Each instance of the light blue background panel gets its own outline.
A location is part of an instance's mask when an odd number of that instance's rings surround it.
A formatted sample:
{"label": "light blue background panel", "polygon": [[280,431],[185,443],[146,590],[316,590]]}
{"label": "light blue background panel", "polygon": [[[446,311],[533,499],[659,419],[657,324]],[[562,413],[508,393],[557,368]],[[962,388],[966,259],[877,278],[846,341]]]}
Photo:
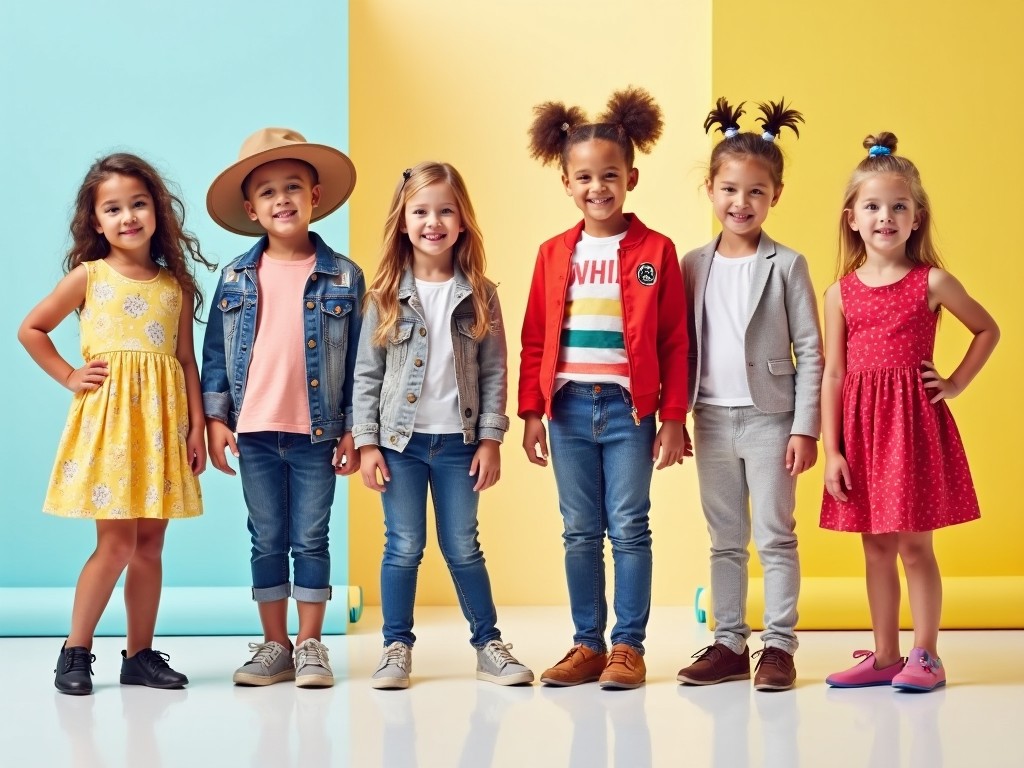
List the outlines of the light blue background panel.
{"label": "light blue background panel", "polygon": [[[206,215],[205,197],[210,181],[235,158],[245,136],[270,124],[295,128],[312,141],[348,148],[348,4],[343,0],[315,0],[283,6],[262,0],[133,4],[100,1],[88,3],[18,3],[6,5],[0,31],[0,75],[3,81],[0,204],[4,217],[0,317],[4,401],[0,500],[0,635],[65,633],[70,619],[70,591],[96,540],[93,522],[44,516],[41,506],[71,396],[34,364],[15,337],[22,318],[60,280],[73,198],[90,163],[112,151],[131,151],[151,161],[179,190],[186,207],[186,227],[199,237],[206,257],[223,265],[248,248],[253,241],[221,230]],[[249,629],[233,622],[231,631],[258,632],[257,611],[249,596],[249,538],[240,482],[210,467],[201,479],[206,513],[198,519],[173,521],[168,528],[164,559],[165,601],[157,633],[220,633],[228,616],[250,615]],[[331,525],[332,578],[336,596],[329,609],[328,632],[344,632],[347,614],[347,481],[340,480]],[[348,253],[348,207],[314,226],[336,250]],[[52,335],[61,353],[75,364],[81,364],[76,316],[72,315]],[[116,593],[104,626],[116,635],[123,610]],[[208,306],[217,275],[203,271],[200,275]],[[26,610],[29,595],[51,603]],[[196,326],[197,359],[206,328]],[[14,588],[49,588],[15,597]]]}

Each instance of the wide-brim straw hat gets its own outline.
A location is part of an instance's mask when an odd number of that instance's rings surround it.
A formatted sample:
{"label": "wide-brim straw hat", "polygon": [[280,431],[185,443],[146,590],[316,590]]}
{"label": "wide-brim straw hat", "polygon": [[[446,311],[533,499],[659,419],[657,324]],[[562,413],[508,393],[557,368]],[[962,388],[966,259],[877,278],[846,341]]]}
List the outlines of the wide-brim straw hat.
{"label": "wide-brim straw hat", "polygon": [[219,174],[211,184],[207,196],[207,208],[210,215],[219,225],[232,232],[250,236],[261,236],[266,232],[258,221],[251,221],[244,208],[243,182],[248,175],[259,166],[272,161],[289,159],[307,162],[317,170],[321,192],[319,203],[310,221],[316,221],[328,215],[344,204],[353,191],[356,180],[356,169],[349,157],[333,147],[308,142],[299,132],[290,129],[270,127],[262,129],[248,137],[242,145],[237,161]]}

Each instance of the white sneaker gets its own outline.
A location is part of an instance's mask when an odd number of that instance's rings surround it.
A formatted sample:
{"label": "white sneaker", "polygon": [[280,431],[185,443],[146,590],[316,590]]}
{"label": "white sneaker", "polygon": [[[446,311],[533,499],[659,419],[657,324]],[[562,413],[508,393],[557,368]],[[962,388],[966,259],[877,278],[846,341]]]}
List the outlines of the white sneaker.
{"label": "white sneaker", "polygon": [[532,671],[513,657],[510,651],[512,646],[496,639],[489,642],[482,648],[477,650],[477,667],[476,676],[478,680],[490,682],[500,685],[516,685],[534,682],[534,675]]}
{"label": "white sneaker", "polygon": [[409,687],[411,667],[411,647],[404,643],[397,641],[385,646],[378,668],[371,676],[370,683],[372,688],[379,689],[404,689]]}
{"label": "white sneaker", "polygon": [[274,641],[263,643],[249,643],[249,648],[254,654],[251,660],[236,670],[233,676],[233,682],[240,685],[263,686],[294,679],[295,671],[291,653],[282,645]]}
{"label": "white sneaker", "polygon": [[334,676],[329,662],[328,651],[327,647],[314,638],[309,638],[295,648],[294,652],[295,674],[295,683],[297,687],[320,688],[334,686]]}

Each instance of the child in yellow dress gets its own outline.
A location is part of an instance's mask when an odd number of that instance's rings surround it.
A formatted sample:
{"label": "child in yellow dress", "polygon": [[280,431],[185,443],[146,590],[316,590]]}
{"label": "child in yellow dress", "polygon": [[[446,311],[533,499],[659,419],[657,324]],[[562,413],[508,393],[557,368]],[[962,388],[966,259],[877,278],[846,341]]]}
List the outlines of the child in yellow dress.
{"label": "child in yellow dress", "polygon": [[[192,272],[191,260],[213,267],[202,255],[198,241],[183,228],[183,207],[153,167],[134,155],[119,153],[100,159],[89,170],[77,195],[71,227],[72,245],[64,264],[67,275],[24,319],[17,336],[40,367],[74,394],[44,505],[45,513],[96,520],[97,547],[82,569],[76,588],[70,632],[58,658],[55,685],[63,694],[82,695],[92,693],[91,647],[95,629],[121,574],[126,570],[127,649],[122,652],[121,683],[159,688],[182,688],[189,679],[168,666],[168,655],[151,649],[162,584],[161,554],[168,519],[200,516],[202,503],[197,477],[206,467],[205,425],[191,323],[200,317],[202,297]],[[48,333],[76,309],[79,313],[83,366],[76,367],[59,354]]]}

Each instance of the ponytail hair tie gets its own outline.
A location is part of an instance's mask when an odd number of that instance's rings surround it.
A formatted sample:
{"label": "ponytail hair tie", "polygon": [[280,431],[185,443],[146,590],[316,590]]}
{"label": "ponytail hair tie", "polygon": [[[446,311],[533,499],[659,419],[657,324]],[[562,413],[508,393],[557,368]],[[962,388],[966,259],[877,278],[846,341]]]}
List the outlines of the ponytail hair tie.
{"label": "ponytail hair tie", "polygon": [[725,129],[723,133],[725,139],[730,139],[740,134],[740,128],[736,124]]}
{"label": "ponytail hair tie", "polygon": [[891,150],[887,147],[880,145],[875,145],[870,148],[868,153],[870,157],[889,155],[891,155]]}
{"label": "ponytail hair tie", "polygon": [[561,132],[568,134],[568,133],[570,129],[570,124],[567,122],[563,122],[560,126],[560,127]]}
{"label": "ponytail hair tie", "polygon": [[770,131],[766,130],[762,133],[761,137],[765,142],[773,143],[776,137],[776,135]]}

